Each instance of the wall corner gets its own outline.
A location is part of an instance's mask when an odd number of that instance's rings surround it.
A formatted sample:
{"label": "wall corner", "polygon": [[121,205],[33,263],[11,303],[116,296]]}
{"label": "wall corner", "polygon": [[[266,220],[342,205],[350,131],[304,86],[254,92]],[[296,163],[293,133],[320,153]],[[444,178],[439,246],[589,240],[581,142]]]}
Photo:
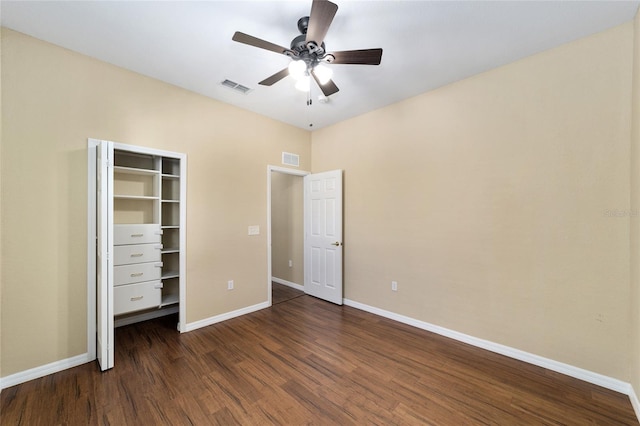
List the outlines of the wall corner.
{"label": "wall corner", "polygon": [[631,344],[629,357],[630,361],[630,381],[634,389],[640,389],[640,135],[640,10],[634,19],[632,63],[631,113],[630,152],[630,206],[631,210],[629,215],[630,223],[630,301]]}

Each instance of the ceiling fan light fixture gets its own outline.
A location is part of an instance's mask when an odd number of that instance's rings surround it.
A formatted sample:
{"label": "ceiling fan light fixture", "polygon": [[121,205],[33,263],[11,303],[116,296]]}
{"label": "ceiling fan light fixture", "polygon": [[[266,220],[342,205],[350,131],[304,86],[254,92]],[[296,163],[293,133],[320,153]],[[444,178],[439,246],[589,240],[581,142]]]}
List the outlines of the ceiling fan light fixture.
{"label": "ceiling fan light fixture", "polygon": [[322,64],[318,64],[314,69],[314,73],[317,78],[319,83],[322,85],[324,85],[329,82],[333,74],[333,70],[328,67]]}
{"label": "ceiling fan light fixture", "polygon": [[289,48],[237,31],[233,35],[232,40],[241,43],[287,56],[291,61],[288,67],[281,70],[261,81],[257,84],[264,86],[271,86],[290,75],[297,81],[304,79],[296,85],[299,89],[310,92],[310,74],[325,97],[338,93],[339,89],[332,80],[331,70],[319,66],[321,62],[326,63],[368,65],[380,65],[382,56],[382,48],[327,52],[324,39],[338,9],[337,5],[328,0],[312,0],[311,12],[308,16],[301,18],[298,22],[298,28],[301,34],[295,37],[291,42]]}
{"label": "ceiling fan light fixture", "polygon": [[301,91],[305,92],[309,92],[310,90],[310,77],[307,75],[298,79],[295,85],[295,88]]}
{"label": "ceiling fan light fixture", "polygon": [[307,70],[307,67],[305,62],[301,60],[294,60],[290,62],[288,67],[289,73],[294,79],[299,80],[304,77]]}

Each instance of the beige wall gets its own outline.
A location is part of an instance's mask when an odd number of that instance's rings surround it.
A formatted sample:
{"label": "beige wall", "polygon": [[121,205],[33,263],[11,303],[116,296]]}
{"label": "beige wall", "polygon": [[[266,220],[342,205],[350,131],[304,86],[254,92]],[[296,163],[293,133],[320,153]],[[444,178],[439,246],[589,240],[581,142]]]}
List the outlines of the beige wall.
{"label": "beige wall", "polygon": [[[272,267],[272,276],[294,283],[304,285],[303,244],[304,233],[303,222],[303,177],[277,172],[272,172]],[[289,260],[292,260],[292,267],[289,267]]]}
{"label": "beige wall", "polygon": [[[312,133],[312,172],[341,168],[345,173],[345,298],[614,377],[629,381],[629,218],[608,217],[612,211],[629,211],[630,180],[630,121],[633,24],[628,23],[597,35],[583,39]],[[395,293],[389,288],[392,280],[398,281],[399,290]]]}
{"label": "beige wall", "polygon": [[[267,301],[266,198],[266,169],[268,164],[279,164],[282,150],[299,154],[302,169],[310,169],[310,136],[307,132],[60,48],[3,28],[2,41],[2,111],[1,204],[2,260],[1,264],[2,302],[2,372],[4,376],[87,352],[86,242],[87,236],[87,138],[91,137],[181,152],[188,154],[187,221],[187,321],[192,322]],[[261,236],[247,237],[247,225],[261,225]],[[226,291],[226,281],[235,279],[235,291]]]}
{"label": "beige wall", "polygon": [[630,353],[631,367],[631,382],[637,395],[640,395],[640,13],[637,13],[634,22],[633,71],[632,94],[632,121],[631,144],[631,211],[630,217],[631,235],[631,248],[630,252],[631,280],[630,311],[630,339],[631,349]]}

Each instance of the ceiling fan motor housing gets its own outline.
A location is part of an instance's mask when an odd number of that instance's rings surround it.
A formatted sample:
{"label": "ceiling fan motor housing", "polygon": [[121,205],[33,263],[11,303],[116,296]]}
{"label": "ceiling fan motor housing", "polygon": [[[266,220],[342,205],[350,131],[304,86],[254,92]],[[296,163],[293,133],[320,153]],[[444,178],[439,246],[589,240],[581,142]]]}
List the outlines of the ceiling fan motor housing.
{"label": "ceiling fan motor housing", "polygon": [[292,51],[299,53],[303,52],[303,51],[307,50],[306,41],[306,35],[302,34],[297,36],[291,41],[291,44],[290,46]]}
{"label": "ceiling fan motor housing", "polygon": [[301,34],[296,37],[291,41],[290,48],[294,55],[290,55],[295,59],[304,61],[307,65],[308,69],[315,67],[320,61],[330,62],[333,57],[327,57],[332,55],[326,55],[326,49],[324,41],[319,47],[315,41],[306,41],[306,35],[310,18],[306,16],[299,19],[297,25]]}

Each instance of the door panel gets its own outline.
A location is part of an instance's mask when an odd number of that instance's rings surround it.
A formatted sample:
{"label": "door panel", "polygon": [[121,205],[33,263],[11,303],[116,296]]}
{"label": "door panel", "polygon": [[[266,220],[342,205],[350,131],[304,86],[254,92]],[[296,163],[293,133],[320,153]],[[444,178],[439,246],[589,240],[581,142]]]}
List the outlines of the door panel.
{"label": "door panel", "polygon": [[305,247],[305,293],[341,305],[343,298],[342,261],[342,170],[321,173],[304,176],[305,196]]}
{"label": "door panel", "polygon": [[112,169],[108,164],[113,155],[112,147],[109,142],[101,141],[97,147],[97,256],[97,357],[102,371],[114,367],[114,339],[113,306],[111,302],[113,298],[112,274],[110,273],[112,260],[110,256],[112,244],[113,228],[109,219],[113,212],[112,190],[110,186]]}

